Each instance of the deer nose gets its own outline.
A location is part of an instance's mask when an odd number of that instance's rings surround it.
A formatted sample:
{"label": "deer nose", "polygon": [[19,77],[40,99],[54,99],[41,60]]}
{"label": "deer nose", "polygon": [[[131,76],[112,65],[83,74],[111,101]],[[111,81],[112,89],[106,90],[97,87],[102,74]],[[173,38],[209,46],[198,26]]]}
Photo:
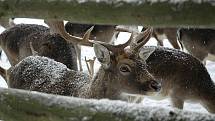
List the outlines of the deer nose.
{"label": "deer nose", "polygon": [[159,92],[161,89],[161,83],[158,82],[154,80],[152,80],[150,84],[150,88],[156,91],[157,92]]}

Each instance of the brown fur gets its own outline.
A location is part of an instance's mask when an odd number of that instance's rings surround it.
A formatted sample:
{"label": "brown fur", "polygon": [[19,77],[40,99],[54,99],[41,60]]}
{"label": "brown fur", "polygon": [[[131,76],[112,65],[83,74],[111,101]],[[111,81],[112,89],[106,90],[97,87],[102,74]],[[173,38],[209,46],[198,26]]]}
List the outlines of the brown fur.
{"label": "brown fur", "polygon": [[61,62],[68,66],[68,68],[75,70],[77,70],[76,52],[73,46],[68,44],[66,40],[61,37],[60,35],[56,34],[51,35],[48,28],[40,25],[28,24],[19,24],[4,31],[0,36],[0,40],[1,46],[5,52],[12,66],[13,66],[19,62],[26,57],[32,55],[32,53],[30,48],[30,44],[31,42],[33,47],[38,53],[38,55],[43,56],[49,57],[56,60],[56,61]]}
{"label": "brown fur", "polygon": [[[166,36],[168,40],[175,49],[180,49],[180,47],[178,43],[177,42],[177,30],[179,29],[175,28],[155,28],[154,27],[153,32],[152,36],[157,40],[159,46],[163,46],[163,41],[160,37],[159,39],[159,36],[163,35],[167,35]],[[142,31],[145,29],[144,27]]]}
{"label": "brown fur", "polygon": [[189,53],[196,57],[201,61],[202,61],[209,55],[207,54],[211,54],[215,56],[215,30],[213,29],[201,29],[195,28],[197,29],[191,28],[189,29],[180,29],[177,36],[178,36],[179,40],[183,45]]}
{"label": "brown fur", "polygon": [[167,96],[169,96],[172,102],[174,107],[181,108],[183,108],[184,101],[191,101],[201,103],[209,112],[214,113],[215,113],[215,85],[206,69],[202,63],[196,58],[186,53],[173,49],[161,47],[147,47],[147,46],[142,48],[142,50],[144,50],[152,48],[156,48],[154,52],[150,55],[146,61],[148,69],[149,72],[154,76],[156,80],[160,80],[162,89],[158,96],[165,98]]}

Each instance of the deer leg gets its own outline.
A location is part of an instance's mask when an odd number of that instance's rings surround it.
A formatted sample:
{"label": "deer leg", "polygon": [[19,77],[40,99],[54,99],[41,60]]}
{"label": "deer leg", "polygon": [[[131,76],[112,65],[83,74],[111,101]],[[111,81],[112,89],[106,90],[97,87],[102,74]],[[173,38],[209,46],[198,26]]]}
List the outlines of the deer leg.
{"label": "deer leg", "polygon": [[33,48],[32,42],[30,42],[30,47],[32,55],[34,56],[38,55],[38,52],[34,50],[36,49]]}
{"label": "deer leg", "polygon": [[91,72],[92,76],[94,75],[94,65],[96,57],[95,56],[92,60],[91,59],[89,63],[90,63]]}
{"label": "deer leg", "polygon": [[180,47],[177,41],[176,34],[170,34],[172,35],[167,34],[167,36],[166,34],[167,38],[171,44],[175,49],[180,49]]}
{"label": "deer leg", "polygon": [[157,46],[163,46],[163,40],[159,39],[156,33],[154,31],[152,35],[153,35],[153,36],[157,41]]}
{"label": "deer leg", "polygon": [[92,71],[89,66],[88,62],[90,61],[86,59],[86,55],[85,57],[85,60],[88,71],[91,77],[92,75]]}
{"label": "deer leg", "polygon": [[81,46],[76,44],[74,45],[76,52],[79,66],[79,70],[82,71],[83,71],[82,65],[81,62]]}
{"label": "deer leg", "polygon": [[5,79],[3,80],[7,81],[7,70],[1,67],[0,68],[0,75]]}
{"label": "deer leg", "polygon": [[180,109],[183,109],[184,101],[181,99],[174,96],[172,96],[170,97],[172,105],[172,106]]}
{"label": "deer leg", "polygon": [[206,65],[206,60],[205,59],[208,55],[208,53],[207,52],[203,52],[199,51],[196,50],[196,51],[191,52],[191,55],[195,56],[197,58],[205,65]]}
{"label": "deer leg", "polygon": [[158,41],[157,46],[163,46],[163,40],[159,40],[158,38],[157,43]]}
{"label": "deer leg", "polygon": [[201,101],[201,104],[206,108],[208,112],[213,113],[215,113],[215,105],[214,104],[215,100],[212,99],[210,100]]}
{"label": "deer leg", "polygon": [[0,48],[0,59],[1,61],[2,52],[2,48]]}
{"label": "deer leg", "polygon": [[85,60],[88,71],[92,78],[94,74],[94,65],[96,57],[92,58],[94,59],[88,59],[87,61],[86,57],[85,55]]}

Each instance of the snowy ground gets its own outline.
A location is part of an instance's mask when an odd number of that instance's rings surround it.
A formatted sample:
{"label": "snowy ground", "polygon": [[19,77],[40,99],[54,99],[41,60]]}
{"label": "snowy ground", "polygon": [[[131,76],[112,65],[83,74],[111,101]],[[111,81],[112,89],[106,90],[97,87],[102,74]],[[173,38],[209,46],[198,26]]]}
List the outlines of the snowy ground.
{"label": "snowy ground", "polygon": [[[143,101],[142,102],[143,105],[152,106],[166,107],[170,108],[170,101],[167,99],[159,101],[148,99],[150,98],[145,97]],[[92,48],[90,47],[82,47],[82,63],[84,67],[85,72],[86,70],[86,65],[84,59],[85,55],[87,58],[88,59],[92,59],[95,55]],[[197,104],[185,103],[184,110],[188,110],[192,111],[201,112],[207,113],[207,112],[201,105]],[[213,80],[215,80],[215,62],[213,62],[207,61],[207,65],[206,66]],[[23,19],[15,19],[15,22],[18,23],[34,23],[44,25],[43,21],[41,20],[37,20],[29,19],[31,20]],[[7,58],[4,53],[3,53],[1,57],[0,63],[0,67],[1,66],[5,68],[9,68],[10,66],[9,62],[8,62]],[[126,41],[129,38],[130,34],[124,33],[120,33],[119,37],[116,42],[116,44],[122,43]],[[7,87],[7,85],[3,78],[0,78],[0,87]],[[157,43],[155,39],[153,38],[145,45],[156,45]],[[171,47],[173,47],[167,42],[169,41],[165,39],[164,44],[164,46]],[[98,61],[96,61],[95,64],[95,70],[97,70],[98,69],[100,65]],[[3,28],[0,28],[0,32],[4,31],[3,30]]]}

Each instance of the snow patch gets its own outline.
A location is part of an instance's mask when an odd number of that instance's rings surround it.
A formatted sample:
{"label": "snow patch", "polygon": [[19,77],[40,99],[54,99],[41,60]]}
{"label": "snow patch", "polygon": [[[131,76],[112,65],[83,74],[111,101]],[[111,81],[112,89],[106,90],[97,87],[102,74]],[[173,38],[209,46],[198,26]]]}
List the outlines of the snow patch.
{"label": "snow patch", "polygon": [[[29,71],[31,75],[32,73],[31,69],[32,70],[41,71],[41,74],[46,74],[45,76],[50,79],[51,83],[54,83],[60,81],[59,78],[63,77],[67,71],[67,66],[59,62],[57,62],[52,59],[46,57],[34,56],[30,56],[28,57],[17,64],[15,67],[19,67],[21,63],[22,64],[23,64],[27,63],[28,68],[25,69],[23,73],[29,74],[28,73]],[[37,78],[36,83],[43,83],[41,82],[45,79],[42,78]],[[44,75],[41,75],[41,77],[44,77]],[[40,77],[40,75],[36,75],[38,76]]]}

